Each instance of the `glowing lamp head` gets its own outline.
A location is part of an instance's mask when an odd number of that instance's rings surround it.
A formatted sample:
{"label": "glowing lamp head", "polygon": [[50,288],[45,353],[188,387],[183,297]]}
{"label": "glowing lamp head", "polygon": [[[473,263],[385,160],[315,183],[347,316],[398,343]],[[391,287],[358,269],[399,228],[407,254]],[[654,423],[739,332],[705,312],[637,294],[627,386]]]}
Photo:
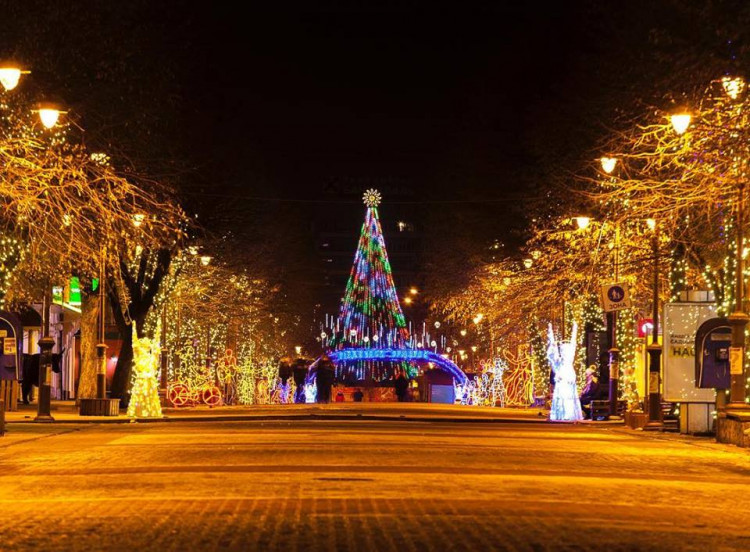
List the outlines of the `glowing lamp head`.
{"label": "glowing lamp head", "polygon": [[404,302],[406,305],[410,305],[412,302],[412,301],[411,297],[406,297],[404,298]]}
{"label": "glowing lamp head", "polygon": [[579,217],[575,217],[575,221],[578,228],[582,230],[587,228],[589,225],[591,221],[590,217],[580,216]]}
{"label": "glowing lamp head", "polygon": [[732,77],[728,76],[721,79],[722,86],[725,92],[731,99],[736,100],[743,92],[745,88],[746,83],[742,77]]}
{"label": "glowing lamp head", "polygon": [[678,113],[670,116],[670,121],[673,128],[676,134],[681,135],[685,133],[691,121],[691,115],[687,113]]}
{"label": "glowing lamp head", "polygon": [[298,356],[301,355],[302,347],[300,346],[295,346],[295,351]]}
{"label": "glowing lamp head", "polygon": [[22,72],[19,68],[10,66],[0,67],[0,82],[6,91],[9,91],[13,89],[17,86],[21,76]]}
{"label": "glowing lamp head", "polygon": [[523,263],[525,267],[525,268],[530,269],[533,264],[533,260],[530,258],[526,258],[528,259],[524,259]]}
{"label": "glowing lamp head", "polygon": [[647,225],[651,231],[655,230],[656,226],[656,220],[652,218],[648,218],[646,221]]}
{"label": "glowing lamp head", "polygon": [[467,331],[464,329],[460,331],[460,335],[462,336],[466,336],[467,335]]}
{"label": "glowing lamp head", "polygon": [[45,128],[50,129],[54,127],[57,123],[61,112],[58,109],[50,107],[47,107],[38,109],[39,116],[42,123]]}
{"label": "glowing lamp head", "polygon": [[145,219],[145,214],[139,213],[133,215],[133,219],[132,223],[136,228],[140,227],[143,223]]}
{"label": "glowing lamp head", "polygon": [[482,313],[478,313],[473,319],[474,324],[478,324],[483,320],[484,316]]}
{"label": "glowing lamp head", "polygon": [[410,287],[410,292],[413,296],[414,295],[418,294],[418,289],[416,287],[412,287],[411,289]]}
{"label": "glowing lamp head", "polygon": [[213,257],[205,255],[200,257],[200,262],[202,266],[208,266],[210,263]]}
{"label": "glowing lamp head", "polygon": [[600,161],[602,169],[605,173],[610,174],[613,172],[617,164],[617,158],[611,157],[601,157]]}

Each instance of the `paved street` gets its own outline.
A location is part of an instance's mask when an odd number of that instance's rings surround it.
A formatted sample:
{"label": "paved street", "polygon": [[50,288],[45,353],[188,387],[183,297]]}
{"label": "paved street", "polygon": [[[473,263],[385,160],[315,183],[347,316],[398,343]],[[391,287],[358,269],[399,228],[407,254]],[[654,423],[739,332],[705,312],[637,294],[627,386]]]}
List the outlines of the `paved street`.
{"label": "paved street", "polygon": [[0,547],[4,552],[34,550],[370,550],[524,550],[748,550],[750,546],[750,453],[702,439],[634,433],[617,426],[333,420],[179,422],[156,424],[12,425],[12,433],[0,440]]}

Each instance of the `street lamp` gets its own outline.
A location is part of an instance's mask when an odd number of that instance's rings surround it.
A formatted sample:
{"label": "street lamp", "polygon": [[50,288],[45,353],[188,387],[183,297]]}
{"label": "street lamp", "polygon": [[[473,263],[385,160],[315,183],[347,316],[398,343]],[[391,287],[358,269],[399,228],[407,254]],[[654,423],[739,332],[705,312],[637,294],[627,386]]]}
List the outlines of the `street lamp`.
{"label": "street lamp", "polygon": [[614,170],[617,164],[617,158],[613,157],[603,157],[599,159],[603,171],[607,174],[611,174]]}
{"label": "street lamp", "polygon": [[586,229],[589,225],[591,221],[590,217],[580,216],[579,217],[575,217],[576,224],[578,228],[578,229],[582,230]]}
{"label": "street lamp", "polygon": [[[736,277],[734,287],[734,311],[727,318],[728,322],[732,329],[732,338],[730,350],[730,397],[725,409],[747,410],[750,406],[746,402],[746,379],[744,367],[746,326],[750,320],[750,316],[744,311],[744,282],[745,262],[743,254],[744,247],[745,201],[745,190],[746,182],[744,176],[738,176],[736,215],[736,246],[735,257]],[[737,99],[745,88],[745,81],[741,78],[726,77],[720,81],[724,91],[731,100]],[[691,121],[691,116],[684,112],[671,115],[670,121],[676,134],[681,135],[685,133]],[[737,130],[732,128],[732,138],[739,137]]]}
{"label": "street lamp", "polygon": [[37,109],[33,110],[38,113],[41,122],[45,128],[50,129],[54,127],[57,123],[61,114],[67,113],[67,111],[63,111],[59,104],[51,102],[43,102],[37,105]]}
{"label": "street lamp", "polygon": [[0,65],[0,82],[6,91],[9,91],[13,89],[18,85],[21,75],[30,73],[30,71],[25,71],[21,69],[14,64],[10,63],[7,63]]}
{"label": "street lamp", "polygon": [[[45,285],[42,304],[42,329],[43,335],[38,344],[40,351],[38,388],[39,386],[38,410],[34,421],[55,421],[51,414],[51,384],[52,350],[55,344],[54,340],[50,335],[50,310],[51,306],[50,285]],[[15,64],[2,64],[0,68],[0,83],[6,91],[12,90],[17,86],[22,74],[26,74],[30,72],[19,69]],[[54,127],[58,120],[61,112],[55,104],[40,104],[37,109],[42,123],[48,129]]]}
{"label": "street lamp", "polygon": [[670,122],[676,134],[681,135],[685,133],[691,121],[691,115],[688,113],[677,113],[670,116]]}
{"label": "street lamp", "polygon": [[[609,406],[609,416],[617,416],[617,406],[619,387],[619,373],[620,351],[617,346],[617,334],[618,312],[618,311],[606,312],[608,338],[610,346],[608,350],[609,388],[608,386]],[[620,223],[614,225],[615,234],[614,247],[614,280],[616,283],[619,279],[619,253],[620,231]],[[585,229],[592,220],[587,217],[577,217],[576,219],[579,229]],[[582,218],[587,219],[587,223],[583,226],[577,220]],[[602,231],[604,227],[606,223],[602,223]]]}

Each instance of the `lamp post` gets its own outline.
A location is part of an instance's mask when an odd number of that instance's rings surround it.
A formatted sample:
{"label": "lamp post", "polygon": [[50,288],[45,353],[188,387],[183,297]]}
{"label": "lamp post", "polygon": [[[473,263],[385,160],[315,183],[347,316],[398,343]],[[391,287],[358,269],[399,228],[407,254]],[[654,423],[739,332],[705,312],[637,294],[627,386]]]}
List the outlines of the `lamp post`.
{"label": "lamp post", "polygon": [[744,218],[744,204],[745,184],[742,180],[738,188],[737,212],[736,265],[735,300],[735,311],[729,315],[728,321],[732,329],[732,339],[730,351],[730,397],[726,409],[745,410],[750,408],[746,402],[744,361],[745,353],[745,330],[750,318],[744,310],[744,265],[743,250],[744,234],[743,230]]}
{"label": "lamp post", "polygon": [[644,428],[646,430],[662,430],[664,426],[662,418],[660,383],[660,364],[662,349],[658,342],[658,320],[659,264],[658,227],[655,219],[648,219],[647,223],[652,232],[653,276],[652,319],[652,341],[647,350],[649,356],[648,383],[648,420]]}
{"label": "lamp post", "polygon": [[98,366],[96,390],[96,395],[97,399],[106,399],[106,356],[107,346],[105,340],[105,315],[106,301],[105,290],[106,282],[105,278],[106,274],[106,249],[102,248],[99,280],[98,315],[98,330],[97,358]]}
{"label": "lamp post", "polygon": [[[617,346],[617,334],[618,312],[617,310],[607,313],[607,318],[609,326],[610,343],[609,354],[609,416],[617,416],[617,408],[619,384],[619,374],[620,352]],[[615,282],[619,280],[619,239],[620,229],[618,224],[615,229],[614,275]]]}
{"label": "lamp post", "polygon": [[[50,319],[51,297],[50,282],[46,281],[44,287],[42,305],[42,330],[43,336],[38,343],[40,350],[38,386],[39,390],[38,411],[34,421],[53,421],[54,419],[51,415],[51,382],[52,350],[55,344],[54,340],[50,335]],[[15,89],[19,82],[21,76],[30,72],[20,69],[15,63],[1,63],[0,68],[0,82],[6,92]],[[57,124],[60,114],[64,112],[56,105],[50,104],[41,104],[34,110],[38,115],[44,128],[51,129]]]}
{"label": "lamp post", "polygon": [[50,422],[55,420],[51,415],[51,377],[52,349],[55,343],[54,339],[49,335],[50,331],[50,299],[49,286],[45,286],[42,307],[42,325],[43,337],[39,340],[38,345],[40,349],[39,368],[39,376],[38,387],[39,391],[37,415],[34,420],[44,422]]}
{"label": "lamp post", "polygon": [[[608,351],[609,371],[609,384],[608,388],[609,404],[609,416],[614,417],[618,413],[617,409],[619,386],[619,375],[620,351],[617,345],[617,334],[618,312],[615,311],[607,313],[608,338],[610,346]],[[618,222],[615,226],[614,261],[614,279],[616,283],[619,278],[619,250],[620,226]],[[602,171],[608,175],[612,174],[618,165],[618,158],[610,156],[604,156],[599,159]],[[589,223],[588,217],[576,217],[576,223],[580,229],[585,229]]]}
{"label": "lamp post", "polygon": [[[750,319],[744,308],[744,278],[745,264],[743,256],[744,247],[745,199],[745,190],[746,184],[743,176],[738,178],[736,209],[736,239],[735,258],[736,276],[734,286],[734,310],[728,317],[728,322],[732,330],[732,337],[730,349],[730,393],[729,402],[725,405],[725,410],[740,410],[747,411],[750,407],[746,402],[745,347],[745,338],[746,328]],[[686,133],[691,123],[691,114],[681,111],[670,116],[670,122],[675,133],[679,135]],[[728,96],[735,100],[738,92],[733,88],[727,86],[727,82],[741,82],[744,89],[744,82],[739,79],[723,79],[724,89]]]}

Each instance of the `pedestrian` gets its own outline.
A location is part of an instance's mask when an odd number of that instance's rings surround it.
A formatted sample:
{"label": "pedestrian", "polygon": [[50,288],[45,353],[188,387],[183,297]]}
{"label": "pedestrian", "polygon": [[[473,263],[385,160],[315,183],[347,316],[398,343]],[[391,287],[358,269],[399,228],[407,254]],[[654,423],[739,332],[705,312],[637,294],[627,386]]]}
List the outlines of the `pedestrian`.
{"label": "pedestrian", "polygon": [[280,358],[278,368],[278,375],[283,385],[286,385],[288,380],[292,374],[293,371],[291,358],[285,356]]}
{"label": "pedestrian", "polygon": [[361,389],[357,388],[353,394],[353,398],[354,402],[362,402],[363,400],[363,393]]}
{"label": "pedestrian", "polygon": [[302,404],[306,402],[305,395],[305,386],[309,364],[304,358],[297,358],[293,364],[293,377],[295,384],[295,389],[294,404]]}
{"label": "pedestrian", "polygon": [[345,398],[343,393],[342,391],[338,391],[336,395],[335,402],[339,403],[344,402],[345,402]]}
{"label": "pedestrian", "polygon": [[318,361],[317,366],[316,378],[317,392],[317,402],[325,404],[330,402],[331,398],[331,390],[335,377],[335,366],[325,352]]}
{"label": "pedestrian", "polygon": [[408,389],[409,385],[409,381],[402,369],[396,367],[396,371],[394,383],[395,391],[397,398],[398,402],[405,402]]}
{"label": "pedestrian", "polygon": [[592,365],[585,371],[586,383],[580,395],[580,400],[582,409],[586,418],[591,418],[591,401],[599,399],[601,393],[601,389],[596,376],[596,368]]}

